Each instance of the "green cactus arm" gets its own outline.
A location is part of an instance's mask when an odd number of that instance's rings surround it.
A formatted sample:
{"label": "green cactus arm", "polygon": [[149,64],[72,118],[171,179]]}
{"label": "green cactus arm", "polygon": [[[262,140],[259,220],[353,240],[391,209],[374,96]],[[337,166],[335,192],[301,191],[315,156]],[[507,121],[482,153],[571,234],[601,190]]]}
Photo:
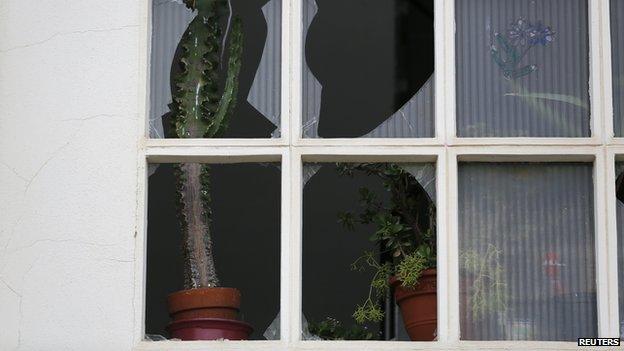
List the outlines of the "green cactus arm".
{"label": "green cactus arm", "polygon": [[219,135],[227,129],[229,120],[232,115],[236,105],[236,99],[238,91],[239,81],[238,77],[240,72],[243,47],[243,38],[242,25],[240,19],[236,18],[233,22],[232,29],[232,37],[229,50],[229,55],[227,75],[224,91],[215,114],[209,124],[205,137],[213,137]]}
{"label": "green cactus arm", "polygon": [[[221,34],[216,3],[209,1],[205,4],[201,4],[202,9],[189,25],[182,38],[180,44],[183,50],[181,61],[183,68],[182,72],[175,78],[175,88],[173,92],[173,115],[172,122],[175,128],[176,135],[181,138],[200,138],[204,136],[213,117],[217,112],[219,98],[218,94],[219,68],[219,38]],[[201,0],[196,4],[199,8]]]}

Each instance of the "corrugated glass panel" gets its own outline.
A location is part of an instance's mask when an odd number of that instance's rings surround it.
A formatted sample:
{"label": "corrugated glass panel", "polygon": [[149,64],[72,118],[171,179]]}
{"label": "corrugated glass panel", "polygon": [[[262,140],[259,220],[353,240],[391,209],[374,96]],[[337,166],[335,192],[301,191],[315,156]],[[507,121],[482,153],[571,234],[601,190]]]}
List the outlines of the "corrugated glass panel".
{"label": "corrugated glass panel", "polygon": [[587,0],[456,0],[456,51],[457,135],[462,137],[590,137],[589,79],[588,13]]}
{"label": "corrugated glass panel", "polygon": [[459,169],[459,226],[461,338],[465,340],[541,340],[576,341],[578,337],[595,337],[597,333],[597,308],[596,303],[592,165],[580,163],[461,163]]}

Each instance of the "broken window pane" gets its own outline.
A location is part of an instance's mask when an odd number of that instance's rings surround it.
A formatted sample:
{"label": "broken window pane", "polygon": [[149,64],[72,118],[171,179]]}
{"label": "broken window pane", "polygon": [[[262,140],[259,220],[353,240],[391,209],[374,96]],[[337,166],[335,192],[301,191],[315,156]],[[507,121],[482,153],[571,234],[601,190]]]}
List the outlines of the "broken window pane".
{"label": "broken window pane", "polygon": [[433,0],[388,0],[384,1],[368,0],[303,0],[303,102],[302,133],[305,138],[367,137],[372,138],[433,137],[435,133],[434,118],[434,59]]}
{"label": "broken window pane", "polygon": [[597,323],[592,164],[578,163],[462,163],[459,167],[459,228],[460,310],[461,340],[532,340],[575,341],[580,337],[597,337]]}
{"label": "broken window pane", "polygon": [[[210,44],[218,50],[213,57],[214,63],[206,65],[201,69],[210,71],[208,66],[215,67],[214,72],[217,76],[216,96],[212,96],[208,109],[216,110],[220,100],[227,107],[228,96],[226,92],[235,91],[234,109],[227,113],[229,124],[221,122],[222,127],[216,135],[196,133],[204,137],[249,138],[280,137],[281,43],[281,0],[230,0],[219,2],[219,10],[218,37]],[[172,105],[172,93],[177,87],[171,80],[180,79],[180,74],[184,71],[182,61],[185,55],[183,35],[198,12],[193,12],[186,7],[182,0],[154,0],[152,7],[152,37],[150,71],[150,80],[149,135],[153,138],[176,137],[180,135],[172,126],[176,108]],[[197,75],[191,75],[192,82],[187,83],[184,97],[193,101],[179,104],[187,107],[182,111],[191,111],[195,101],[201,103],[201,99],[207,97],[211,87],[207,85],[204,91],[188,91],[197,85]],[[234,52],[234,47],[240,47],[240,71],[232,70],[233,57],[238,57]],[[240,46],[236,46],[237,38],[242,34]],[[230,84],[226,84],[226,78],[229,74],[232,78]],[[217,112],[203,113],[214,117]],[[242,29],[237,24],[239,19]],[[200,99],[195,100],[196,94]],[[196,137],[192,135],[184,137]]]}
{"label": "broken window pane", "polygon": [[[303,217],[303,315],[306,321],[302,337],[307,340],[408,340],[434,341],[437,325],[436,294],[435,168],[435,164],[373,163],[342,163],[304,164]],[[410,277],[418,280],[417,291],[421,291],[426,307],[405,305],[397,306],[393,293],[404,287],[389,286],[391,276]],[[419,319],[414,323],[404,323],[405,311],[414,311]],[[420,328],[410,330],[403,325],[419,324]],[[401,278],[404,284],[409,284],[408,278]],[[402,271],[396,271],[399,266],[404,267]],[[380,271],[379,266],[387,267]]]}
{"label": "broken window pane", "polygon": [[611,36],[612,58],[612,74],[613,96],[614,120],[614,133],[616,137],[624,137],[624,113],[622,105],[624,101],[624,23],[624,1],[620,0],[611,0]]}
{"label": "broken window pane", "polygon": [[590,137],[589,74],[588,14],[586,0],[456,0],[456,60],[457,135],[461,137]]}
{"label": "broken window pane", "polygon": [[[211,234],[214,265],[220,286],[238,289],[241,294],[241,305],[238,320],[249,324],[253,329],[250,340],[263,340],[268,337],[279,339],[279,333],[268,334],[264,333],[274,321],[280,310],[280,208],[281,176],[278,164],[210,164],[209,169],[209,190],[204,194],[204,186],[185,194],[204,197],[209,195],[212,210],[208,226]],[[187,268],[189,264],[184,253],[185,241],[179,218],[175,164],[160,164],[154,174],[149,177],[147,248],[146,303],[145,326],[146,334],[170,337],[167,327],[171,321],[168,311],[167,295],[188,288]],[[155,341],[159,337],[149,337]]]}

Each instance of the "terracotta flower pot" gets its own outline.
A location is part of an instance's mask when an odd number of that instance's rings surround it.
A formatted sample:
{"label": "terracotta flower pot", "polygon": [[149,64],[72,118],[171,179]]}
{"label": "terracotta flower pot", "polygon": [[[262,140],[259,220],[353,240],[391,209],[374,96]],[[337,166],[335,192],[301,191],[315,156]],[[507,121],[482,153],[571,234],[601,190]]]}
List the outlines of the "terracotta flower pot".
{"label": "terracotta flower pot", "polygon": [[180,291],[170,294],[167,299],[169,313],[173,320],[168,327],[172,338],[177,338],[183,340],[213,340],[218,339],[243,340],[248,338],[252,329],[248,324],[238,321],[238,314],[240,306],[241,296],[239,290],[232,288],[200,288]]}
{"label": "terracotta flower pot", "polygon": [[240,306],[241,296],[240,292],[236,289],[232,288],[199,288],[180,291],[170,294],[167,298],[169,313],[173,320],[185,320],[193,318],[211,318],[230,319],[234,320],[238,319],[238,314]]}
{"label": "terracotta flower pot", "polygon": [[437,326],[437,274],[436,269],[428,269],[423,272],[418,284],[413,288],[408,289],[401,286],[401,282],[393,276],[389,283],[395,288],[394,293],[396,301],[400,308],[404,324],[411,341],[433,341],[435,338],[435,334]]}

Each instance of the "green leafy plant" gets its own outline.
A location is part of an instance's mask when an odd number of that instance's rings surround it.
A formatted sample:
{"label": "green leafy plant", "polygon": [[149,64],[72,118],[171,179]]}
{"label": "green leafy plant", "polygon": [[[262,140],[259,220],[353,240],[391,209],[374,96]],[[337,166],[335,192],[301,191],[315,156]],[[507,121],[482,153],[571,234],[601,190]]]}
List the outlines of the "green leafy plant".
{"label": "green leafy plant", "polygon": [[310,322],[308,325],[308,329],[310,333],[318,336],[324,340],[373,340],[377,339],[373,333],[365,327],[357,325],[355,325],[348,327],[343,326],[341,322],[328,316],[326,319],[319,322]]}
{"label": "green leafy plant", "polygon": [[492,244],[488,244],[485,252],[481,252],[474,250],[466,250],[460,256],[460,266],[465,276],[470,278],[471,282],[468,287],[470,310],[472,311],[471,316],[473,320],[479,320],[488,315],[494,313],[504,313],[507,309],[507,286],[505,280],[505,272],[500,262],[502,251]]}
{"label": "green leafy plant", "polygon": [[376,322],[383,320],[384,314],[378,302],[388,293],[390,286],[389,279],[394,276],[401,282],[402,287],[411,288],[417,286],[423,270],[436,267],[435,207],[425,190],[415,178],[398,164],[360,163],[356,164],[337,164],[339,174],[352,177],[355,171],[379,177],[382,181],[384,188],[391,196],[388,206],[377,195],[367,188],[361,188],[359,191],[361,210],[358,214],[343,212],[338,215],[339,220],[347,230],[353,230],[356,224],[374,224],[377,230],[368,238],[380,247],[381,257],[370,251],[366,252],[352,264],[352,269],[358,271],[372,269],[374,273],[366,300],[357,306],[353,316],[357,323]]}
{"label": "green leafy plant", "polygon": [[[220,0],[184,0],[185,4],[189,10],[198,12],[181,38],[180,45],[182,52],[179,62],[174,61],[174,65],[181,65],[182,70],[173,77],[174,84],[172,91],[173,102],[170,104],[172,128],[176,138],[209,138],[221,135],[228,128],[228,122],[235,108],[241,62],[243,37],[241,20],[237,17],[232,21],[231,34],[228,29],[222,31],[219,18],[229,12],[227,2]],[[175,171],[177,186],[178,212],[184,238],[183,240],[185,260],[185,289],[220,286],[214,263],[210,225],[212,215],[210,191],[210,166],[194,163],[184,163],[175,165]],[[223,67],[220,62],[226,47],[229,46],[227,67]]]}

